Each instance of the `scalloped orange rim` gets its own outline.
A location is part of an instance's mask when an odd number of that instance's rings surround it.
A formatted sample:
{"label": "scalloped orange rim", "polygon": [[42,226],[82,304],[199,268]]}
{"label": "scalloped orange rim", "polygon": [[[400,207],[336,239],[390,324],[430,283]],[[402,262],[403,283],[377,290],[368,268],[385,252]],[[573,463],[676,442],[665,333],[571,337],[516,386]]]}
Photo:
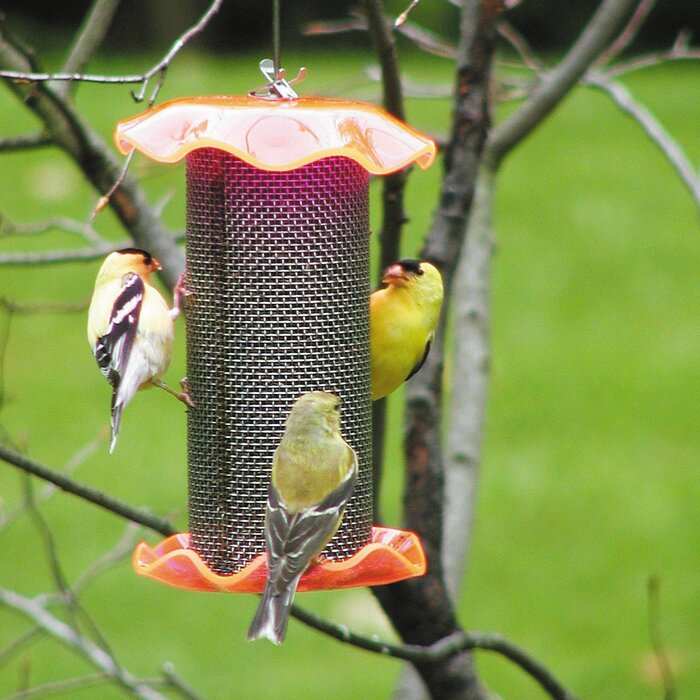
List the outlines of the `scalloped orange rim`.
{"label": "scalloped orange rim", "polygon": [[[176,163],[193,150],[209,147],[223,150],[260,169],[281,172],[288,171],[330,156],[345,156],[354,160],[372,174],[385,175],[402,169],[415,162],[424,170],[434,162],[437,148],[433,140],[402,122],[375,105],[369,103],[321,98],[300,98],[296,100],[269,100],[248,96],[212,96],[173,99],[133,117],[118,122],[114,136],[117,147],[124,155],[135,149],[154,160],[165,163]],[[280,124],[287,128],[287,136],[280,136]],[[261,126],[264,120],[273,120],[275,124]],[[380,148],[376,142],[379,136],[384,143]]]}
{"label": "scalloped orange rim", "polygon": [[[340,561],[322,560],[308,569],[302,577],[298,587],[299,591],[332,589],[381,585],[423,575],[426,570],[426,558],[418,537],[411,532],[375,526],[370,542],[350,558]],[[197,553],[189,547],[189,533],[181,533],[168,538],[154,548],[143,542],[138,544],[132,556],[133,569],[139,575],[151,578],[175,587],[198,591],[221,592],[260,593],[264,588],[267,577],[266,554],[261,554],[240,571],[229,575],[222,575],[212,572]]]}

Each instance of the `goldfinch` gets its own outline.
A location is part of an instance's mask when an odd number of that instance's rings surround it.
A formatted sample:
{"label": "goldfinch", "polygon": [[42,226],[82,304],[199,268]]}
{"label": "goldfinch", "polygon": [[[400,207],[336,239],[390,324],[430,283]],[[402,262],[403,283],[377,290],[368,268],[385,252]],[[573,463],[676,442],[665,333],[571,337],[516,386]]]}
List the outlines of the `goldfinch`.
{"label": "goldfinch", "polygon": [[440,273],[431,263],[410,259],[404,259],[390,265],[385,271],[382,281],[387,287],[376,290],[370,297],[371,392],[373,401],[385,397],[420,370],[428,355],[436,326],[438,322],[443,298],[443,285]]}
{"label": "goldfinch", "polygon": [[264,637],[276,644],[281,644],[285,636],[290,609],[298,583],[303,573],[322,551],[341,523],[345,506],[353,492],[357,478],[358,467],[356,453],[342,438],[340,430],[339,398],[333,394],[315,391],[303,395],[296,400],[286,421],[285,431],[274,454],[271,480],[265,518],[265,534],[267,546],[268,578],[262,599],[248,631],[248,641]]}
{"label": "goldfinch", "polygon": [[111,438],[109,452],[113,452],[117,440],[123,410],[139,389],[151,385],[159,386],[189,404],[186,392],[178,394],[159,379],[169,366],[174,336],[173,314],[159,292],[150,282],[151,273],[161,269],[160,263],[146,251],[134,248],[125,248],[107,256],[98,273],[88,313],[87,337],[98,366],[112,387],[111,414]]}

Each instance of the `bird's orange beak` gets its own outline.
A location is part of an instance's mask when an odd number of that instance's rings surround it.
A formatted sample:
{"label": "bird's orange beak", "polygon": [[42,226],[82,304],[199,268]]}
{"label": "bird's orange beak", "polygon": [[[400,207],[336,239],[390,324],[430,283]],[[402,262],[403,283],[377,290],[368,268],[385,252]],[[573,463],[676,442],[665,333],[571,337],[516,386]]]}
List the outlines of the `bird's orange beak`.
{"label": "bird's orange beak", "polygon": [[162,266],[160,262],[155,258],[152,258],[152,260],[150,268],[152,272],[156,272],[157,271],[162,270]]}
{"label": "bird's orange beak", "polygon": [[382,279],[382,283],[387,284],[399,284],[407,280],[404,270],[400,264],[392,264],[384,271],[384,275]]}

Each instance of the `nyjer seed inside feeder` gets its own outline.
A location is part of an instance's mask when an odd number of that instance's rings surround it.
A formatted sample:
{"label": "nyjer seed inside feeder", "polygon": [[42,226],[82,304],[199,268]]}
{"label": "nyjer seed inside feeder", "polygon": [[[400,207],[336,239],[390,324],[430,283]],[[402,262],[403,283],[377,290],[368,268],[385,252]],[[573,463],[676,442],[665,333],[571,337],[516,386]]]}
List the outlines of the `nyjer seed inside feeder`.
{"label": "nyjer seed inside feeder", "polygon": [[387,175],[417,162],[424,169],[432,162],[436,150],[432,141],[371,104],[323,98],[298,98],[287,81],[273,80],[263,94],[175,99],[118,124],[115,139],[122,153],[134,149],[159,162],[187,161],[186,321],[187,327],[187,378],[195,406],[188,411],[189,533],[173,536],[154,548],[141,544],[134,555],[136,572],[189,589],[260,592],[266,579],[264,518],[273,454],[284,431],[284,422],[295,399],[308,391],[327,391],[341,396],[341,432],[358,457],[359,476],[341,526],[324,551],[322,560],[304,573],[298,590],[375,585],[425,573],[425,561],[418,537],[408,532],[373,526],[369,333],[369,247],[368,188],[370,175]]}

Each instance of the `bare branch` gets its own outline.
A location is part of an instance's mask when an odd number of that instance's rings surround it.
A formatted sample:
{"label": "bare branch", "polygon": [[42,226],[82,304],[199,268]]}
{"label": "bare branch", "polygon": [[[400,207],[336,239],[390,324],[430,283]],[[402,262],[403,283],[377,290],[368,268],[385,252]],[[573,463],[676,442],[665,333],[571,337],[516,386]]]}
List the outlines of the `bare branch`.
{"label": "bare branch", "polygon": [[132,148],[124,160],[121,170],[116,180],[105,194],[101,196],[91,213],[90,219],[94,220],[97,215],[108,205],[112,197],[118,188],[122,186],[134,157],[136,150]]}
{"label": "bare branch", "polygon": [[485,158],[491,161],[492,166],[497,165],[508,153],[515,146],[543,121],[576,83],[582,78],[586,71],[605,48],[628,16],[636,0],[604,0],[601,4],[581,35],[554,70],[548,73],[543,74],[541,82],[535,87],[529,97],[518,110],[491,131],[486,147]]}
{"label": "bare branch", "polygon": [[500,20],[497,25],[497,30],[502,37],[508,41],[518,54],[526,67],[536,72],[540,72],[544,70],[545,66],[534,53],[526,39],[513,25],[505,20]]}
{"label": "bare branch", "polygon": [[135,508],[90,487],[80,484],[60,473],[53,471],[38,463],[26,457],[11,450],[4,445],[0,445],[0,459],[24,471],[54,484],[63,490],[90,502],[123,518],[143,525],[166,536],[172,535],[176,532],[170,523],[147,512]]}
{"label": "bare branch", "polygon": [[692,49],[685,47],[678,47],[675,45],[670,50],[658,52],[654,52],[626,61],[616,64],[606,70],[605,75],[609,78],[616,78],[628,73],[649,67],[653,67],[665,62],[693,60],[700,60],[700,49]]}
{"label": "bare branch", "polygon": [[17,136],[0,138],[0,152],[10,152],[22,150],[26,150],[48,146],[53,144],[52,138],[48,135],[42,132]]}
{"label": "bare branch", "polygon": [[13,640],[0,650],[0,668],[5,663],[16,653],[28,645],[38,640],[42,636],[43,632],[41,628],[35,626],[30,629]]}
{"label": "bare branch", "polygon": [[535,660],[526,652],[497,634],[474,632],[457,632],[426,647],[414,645],[396,645],[373,638],[368,638],[356,634],[344,626],[336,625],[305,611],[297,610],[295,617],[300,621],[342,642],[365,650],[417,664],[436,663],[452,657],[464,651],[479,650],[491,651],[506,657],[525,671],[553,698],[560,700],[574,700],[574,696],[565,689],[544,666]]}
{"label": "bare branch", "polygon": [[203,698],[183,679],[176,672],[174,665],[170,662],[163,663],[162,671],[168,685],[186,700],[203,700]]}
{"label": "bare branch", "polygon": [[453,60],[457,57],[457,47],[451,44],[433,32],[413,22],[406,22],[399,27],[397,31],[412,41],[419,48],[426,52],[436,56]]}
{"label": "bare branch", "polygon": [[145,97],[149,82],[156,76],[157,84],[149,99],[150,105],[154,102],[158,92],[162,86],[165,73],[173,59],[190,41],[204,30],[211,19],[221,7],[223,0],[214,0],[196,24],[191,27],[176,40],[162,59],[142,74],[134,75],[109,76],[65,71],[67,72],[50,73],[20,70],[0,70],[0,77],[14,81],[34,83],[39,82],[62,81],[75,81],[108,84],[142,84],[138,94],[131,93],[136,101],[142,101]]}
{"label": "bare branch", "polygon": [[464,575],[472,530],[489,380],[490,354],[490,264],[493,245],[491,221],[495,174],[483,167],[479,174],[468,227],[466,243],[455,271],[453,313],[452,383],[445,460],[445,497],[443,559],[448,588],[454,600],[458,599],[459,588]]}
{"label": "bare branch", "polygon": [[408,17],[415,7],[419,4],[420,0],[411,0],[409,4],[405,10],[398,16],[394,22],[394,28],[399,28],[407,21]]}
{"label": "bare branch", "polygon": [[76,652],[93,666],[102,672],[132,695],[143,700],[166,700],[164,696],[125,670],[119,667],[108,654],[88,639],[54,616],[44,607],[37,602],[8,589],[0,588],[0,604],[19,612],[30,619],[51,636],[69,648]]}
{"label": "bare branch", "polygon": [[[81,73],[84,69],[103,40],[121,0],[95,0],[82,26],[70,51],[62,72],[69,73]],[[63,96],[68,93],[72,85],[73,91],[79,83],[64,83],[56,86],[56,91]]]}
{"label": "bare branch", "polygon": [[650,576],[647,583],[648,603],[648,624],[650,641],[659,667],[664,687],[664,700],[675,700],[677,695],[673,673],[665,648],[661,631],[660,590],[660,580],[658,576]]}
{"label": "bare branch", "polygon": [[619,35],[605,51],[600,56],[594,64],[601,66],[605,65],[613,60],[623,52],[633,41],[648,15],[656,4],[656,0],[640,0],[638,5],[628,22]]}
{"label": "bare branch", "polygon": [[608,80],[604,75],[593,73],[586,77],[584,83],[600,90],[612,98],[618,107],[638,122],[645,132],[674,168],[689,191],[696,204],[700,209],[700,177],[696,174],[692,165],[688,160],[682,148],[664,128],[652,113],[643,105],[636,101],[628,89],[619,82]]}
{"label": "bare branch", "polygon": [[[128,239],[115,242],[108,242],[88,248],[55,250],[38,252],[25,252],[0,254],[0,266],[24,266],[47,265],[81,262],[90,262],[99,259],[116,250],[135,245],[135,241]],[[163,231],[163,234],[175,244],[185,239],[185,233],[173,234]],[[142,244],[147,248],[150,241],[146,240]],[[146,234],[146,239],[150,237]]]}

